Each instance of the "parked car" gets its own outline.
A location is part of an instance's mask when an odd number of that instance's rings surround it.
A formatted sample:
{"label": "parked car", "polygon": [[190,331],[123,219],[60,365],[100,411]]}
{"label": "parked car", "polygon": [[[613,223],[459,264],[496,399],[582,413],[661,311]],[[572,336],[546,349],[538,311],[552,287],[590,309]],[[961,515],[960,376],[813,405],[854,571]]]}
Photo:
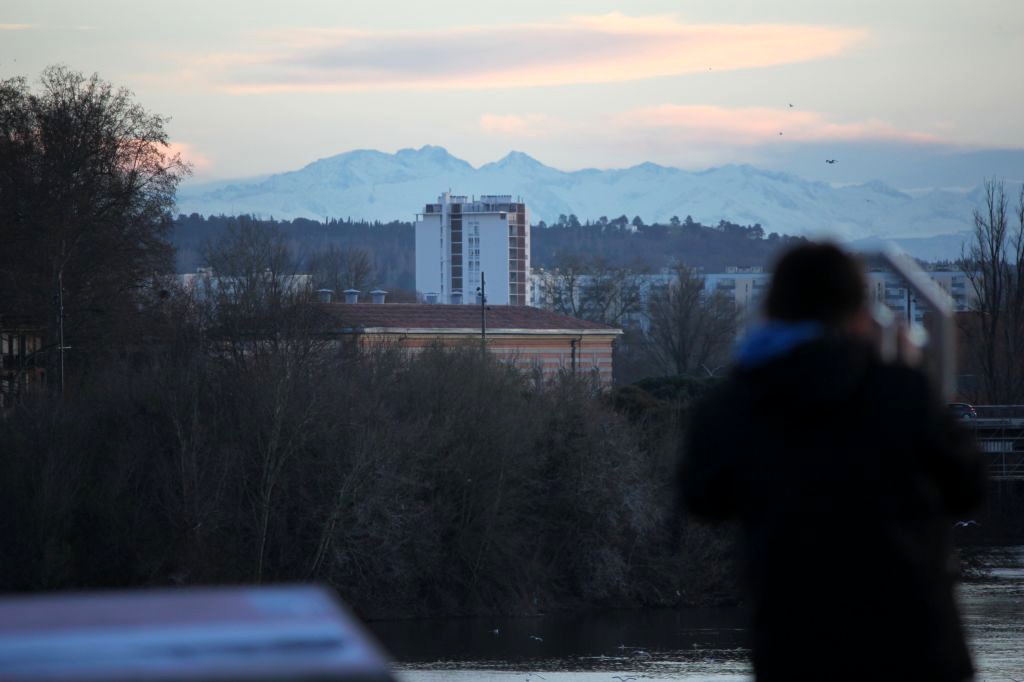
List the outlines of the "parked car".
{"label": "parked car", "polygon": [[948,406],[952,414],[957,418],[966,420],[969,419],[977,419],[977,413],[973,405],[965,403],[949,403]]}

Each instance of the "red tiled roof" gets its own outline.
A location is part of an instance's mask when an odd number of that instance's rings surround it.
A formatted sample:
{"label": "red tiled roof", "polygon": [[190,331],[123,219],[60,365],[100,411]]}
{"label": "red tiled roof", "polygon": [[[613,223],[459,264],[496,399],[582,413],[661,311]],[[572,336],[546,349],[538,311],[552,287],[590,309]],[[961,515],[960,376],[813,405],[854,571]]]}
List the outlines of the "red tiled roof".
{"label": "red tiled roof", "polygon": [[[332,303],[323,305],[329,315],[338,322],[343,329],[363,330],[370,329],[443,330],[480,329],[480,307],[473,305],[418,304]],[[528,306],[490,305],[487,310],[487,330],[496,333],[502,330],[547,331],[561,331],[621,334],[619,329],[598,323],[583,320]]]}

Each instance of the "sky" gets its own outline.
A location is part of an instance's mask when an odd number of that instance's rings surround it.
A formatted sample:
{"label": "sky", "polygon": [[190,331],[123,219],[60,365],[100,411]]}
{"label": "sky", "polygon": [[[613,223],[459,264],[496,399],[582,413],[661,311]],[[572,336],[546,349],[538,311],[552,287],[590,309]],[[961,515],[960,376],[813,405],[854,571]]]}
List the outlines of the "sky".
{"label": "sky", "polygon": [[693,0],[518,0],[514,3],[372,0],[260,2],[227,0],[152,2],[139,0],[0,0],[0,78],[23,76],[34,82],[45,66],[60,63],[131,89],[146,109],[170,117],[167,127],[172,143],[194,166],[193,182],[256,176],[298,168],[316,159],[362,147],[390,151],[437,144],[475,165],[496,160],[514,148],[559,169],[626,167],[647,161],[694,170],[740,162],[841,184],[881,178],[904,189],[975,184],[988,174],[1024,177],[1024,3],[1019,0]]}

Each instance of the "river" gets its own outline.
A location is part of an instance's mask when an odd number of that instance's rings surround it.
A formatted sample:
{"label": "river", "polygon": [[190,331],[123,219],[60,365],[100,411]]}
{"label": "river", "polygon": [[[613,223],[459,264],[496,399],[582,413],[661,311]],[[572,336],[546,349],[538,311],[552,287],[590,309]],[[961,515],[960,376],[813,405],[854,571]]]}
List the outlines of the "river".
{"label": "river", "polygon": [[[533,618],[387,622],[373,623],[372,629],[396,659],[396,675],[403,682],[513,682],[615,682],[671,680],[729,682],[751,680],[742,627],[743,614],[736,608],[623,611],[584,616],[550,616]],[[958,595],[978,673],[976,680],[983,682],[1008,682],[1024,679],[1024,547],[1016,547],[994,554],[988,578],[959,586]]]}

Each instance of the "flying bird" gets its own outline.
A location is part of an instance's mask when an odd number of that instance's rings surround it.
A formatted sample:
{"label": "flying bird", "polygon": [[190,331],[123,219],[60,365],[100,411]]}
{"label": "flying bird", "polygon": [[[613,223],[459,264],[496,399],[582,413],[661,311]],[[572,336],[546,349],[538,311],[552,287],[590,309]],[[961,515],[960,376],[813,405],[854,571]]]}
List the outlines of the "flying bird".
{"label": "flying bird", "polygon": [[837,160],[833,159],[826,159],[826,163],[829,164],[835,164]]}
{"label": "flying bird", "polygon": [[789,108],[793,108],[795,106],[791,103],[788,104]]}
{"label": "flying bird", "polygon": [[540,642],[543,642],[543,638],[539,636],[535,635],[530,635],[530,639]]}
{"label": "flying bird", "polygon": [[959,521],[954,524],[954,527],[959,528],[981,525],[974,520],[969,520],[967,521]]}

